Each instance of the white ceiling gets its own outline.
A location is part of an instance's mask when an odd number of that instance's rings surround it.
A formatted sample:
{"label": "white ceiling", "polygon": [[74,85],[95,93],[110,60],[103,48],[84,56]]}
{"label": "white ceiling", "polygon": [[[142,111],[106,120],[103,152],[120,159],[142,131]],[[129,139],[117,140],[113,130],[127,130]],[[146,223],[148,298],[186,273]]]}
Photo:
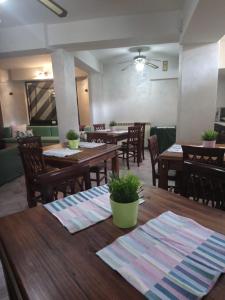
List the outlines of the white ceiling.
{"label": "white ceiling", "polygon": [[[122,48],[104,49],[89,51],[97,57],[97,59],[103,63],[106,63],[115,60],[119,60],[123,58],[128,57],[127,58],[135,56],[136,54],[129,51],[130,47],[124,47]],[[150,45],[143,45],[147,46],[151,49],[149,51],[142,53],[145,55],[153,58],[155,56],[178,56],[179,52],[179,44],[175,43],[169,43],[171,44]],[[143,47],[143,46],[140,46],[140,48]],[[135,48],[137,47],[136,45]]]}
{"label": "white ceiling", "polygon": [[49,24],[51,23],[66,22],[85,19],[123,15],[144,14],[153,12],[177,10],[182,9],[185,0],[111,0],[54,0],[68,11],[68,16],[65,18],[60,18],[55,15],[36,0],[6,0],[4,3],[0,4],[0,18],[2,21],[0,24],[0,28],[5,27],[10,27],[23,24],[45,23]]}

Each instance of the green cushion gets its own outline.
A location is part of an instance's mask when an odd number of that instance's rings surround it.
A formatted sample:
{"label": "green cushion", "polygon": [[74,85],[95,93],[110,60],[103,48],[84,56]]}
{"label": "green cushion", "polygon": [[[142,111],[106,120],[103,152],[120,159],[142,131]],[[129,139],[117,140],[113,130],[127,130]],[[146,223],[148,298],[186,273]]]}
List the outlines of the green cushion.
{"label": "green cushion", "polygon": [[51,130],[50,126],[27,126],[28,131],[29,130],[32,130],[33,131],[33,135],[35,136],[50,137],[51,135]]}
{"label": "green cushion", "polygon": [[6,144],[9,143],[17,143],[17,142],[16,138],[11,137],[10,138],[6,138],[2,139],[4,140]]}
{"label": "green cushion", "polygon": [[59,137],[41,137],[42,142],[45,143],[50,143],[54,144],[55,143],[59,143]]}
{"label": "green cushion", "polygon": [[11,138],[12,136],[12,128],[10,127],[4,127],[3,130],[3,137],[6,138]]}
{"label": "green cushion", "polygon": [[160,153],[161,153],[167,149],[176,142],[176,127],[162,127],[158,126],[160,127],[152,127],[150,131],[150,135],[157,135],[158,142],[159,148]]}
{"label": "green cushion", "polygon": [[51,129],[51,136],[56,137],[60,136],[59,135],[58,128],[58,126],[53,126],[49,129]]}
{"label": "green cushion", "polygon": [[17,146],[13,146],[8,148],[0,150],[0,163],[1,167],[0,178],[0,186],[15,179],[23,174],[23,168],[21,159],[18,150]]}

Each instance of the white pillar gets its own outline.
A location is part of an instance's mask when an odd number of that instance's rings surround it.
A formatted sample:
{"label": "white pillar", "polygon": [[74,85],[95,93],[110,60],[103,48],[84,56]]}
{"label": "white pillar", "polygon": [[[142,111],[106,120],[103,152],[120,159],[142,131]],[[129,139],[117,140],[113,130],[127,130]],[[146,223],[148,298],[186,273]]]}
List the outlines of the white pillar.
{"label": "white pillar", "polygon": [[79,131],[78,113],[77,102],[76,88],[75,81],[75,70],[74,57],[69,53],[61,49],[55,51],[52,55],[52,62],[54,81],[54,86],[56,98],[56,105],[59,133],[60,142],[64,142],[66,138],[66,134],[68,130],[73,129]]}
{"label": "white pillar", "polygon": [[201,135],[204,130],[213,129],[215,119],[217,96],[218,70],[218,43],[211,43],[209,44],[183,46],[180,56],[180,70],[179,83],[180,95],[178,104],[177,127],[177,143],[199,143],[201,140]]}

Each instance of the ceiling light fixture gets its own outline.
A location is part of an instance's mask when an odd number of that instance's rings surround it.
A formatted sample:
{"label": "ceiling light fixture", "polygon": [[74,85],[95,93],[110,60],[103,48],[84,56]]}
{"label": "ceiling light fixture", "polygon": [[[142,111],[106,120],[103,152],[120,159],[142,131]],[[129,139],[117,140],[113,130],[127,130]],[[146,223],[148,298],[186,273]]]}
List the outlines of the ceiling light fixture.
{"label": "ceiling light fixture", "polygon": [[4,3],[5,2],[7,1],[5,0],[0,0],[0,4]]}
{"label": "ceiling light fixture", "polygon": [[143,71],[146,61],[146,57],[144,56],[139,56],[133,60],[135,60],[135,66],[137,71],[139,72]]}
{"label": "ceiling light fixture", "polygon": [[61,17],[66,17],[67,15],[67,11],[54,1],[52,0],[37,0],[49,9],[58,16]]}

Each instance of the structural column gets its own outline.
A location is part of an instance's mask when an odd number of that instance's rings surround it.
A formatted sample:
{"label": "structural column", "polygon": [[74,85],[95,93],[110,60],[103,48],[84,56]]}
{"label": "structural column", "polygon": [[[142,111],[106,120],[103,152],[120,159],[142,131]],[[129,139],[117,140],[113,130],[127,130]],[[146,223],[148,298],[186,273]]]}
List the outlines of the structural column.
{"label": "structural column", "polygon": [[56,105],[59,133],[60,142],[64,142],[66,138],[66,134],[68,130],[73,129],[79,131],[78,111],[77,102],[77,98],[75,80],[75,68],[74,57],[69,53],[61,49],[55,51],[52,55],[52,62],[54,81],[54,85],[56,100]]}
{"label": "structural column", "polygon": [[211,43],[209,44],[191,45],[183,46],[180,55],[180,63],[179,86],[180,95],[179,97],[177,119],[177,143],[199,143],[201,140],[201,135],[204,130],[213,129],[215,119],[217,96],[218,74],[218,43]]}

